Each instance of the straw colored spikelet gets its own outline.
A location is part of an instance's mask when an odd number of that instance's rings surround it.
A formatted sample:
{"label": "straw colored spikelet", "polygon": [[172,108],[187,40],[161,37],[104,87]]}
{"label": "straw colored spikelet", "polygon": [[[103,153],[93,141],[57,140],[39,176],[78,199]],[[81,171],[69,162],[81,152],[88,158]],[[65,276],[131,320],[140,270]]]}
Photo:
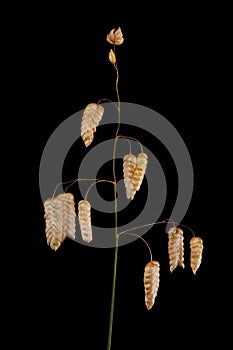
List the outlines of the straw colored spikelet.
{"label": "straw colored spikelet", "polygon": [[115,28],[110,31],[106,38],[109,43],[115,45],[120,45],[122,44],[124,40],[122,32],[120,27],[116,28]]}
{"label": "straw colored spikelet", "polygon": [[203,246],[203,242],[201,238],[199,237],[192,237],[192,239],[190,241],[190,262],[193,273],[196,274],[196,272],[200,266],[202,258]]}
{"label": "straw colored spikelet", "polygon": [[157,295],[160,279],[160,264],[156,261],[152,260],[145,266],[144,273],[144,280],[145,300],[145,304],[148,310],[150,310],[154,304]]}
{"label": "straw colored spikelet", "polygon": [[64,239],[62,232],[61,211],[62,213],[62,202],[56,198],[49,198],[44,202],[44,206],[45,214],[44,213],[46,227],[45,230],[47,240],[47,244],[50,245],[51,248],[56,251],[60,246]]}
{"label": "straw colored spikelet", "polygon": [[90,203],[86,200],[80,200],[78,204],[78,215],[80,227],[82,238],[84,241],[88,243],[92,241],[92,236],[91,217],[91,207]]}
{"label": "straw colored spikelet", "polygon": [[168,233],[168,252],[169,258],[170,272],[172,272],[178,265],[184,268],[184,250],[183,231],[178,227],[171,227]]}
{"label": "straw colored spikelet", "polygon": [[64,236],[70,238],[75,239],[76,224],[76,220],[75,203],[73,194],[69,193],[65,193],[57,196],[57,200],[61,199],[62,205],[62,231]]}
{"label": "straw colored spikelet", "polygon": [[95,103],[91,103],[86,106],[82,116],[81,127],[81,136],[83,140],[86,147],[88,147],[92,142],[94,138],[94,134],[96,130],[96,128],[101,120],[104,112],[104,108],[102,106]]}
{"label": "straw colored spikelet", "polygon": [[123,159],[123,170],[124,182],[126,191],[126,195],[127,199],[130,199],[133,195],[134,188],[132,182],[132,176],[133,176],[136,165],[136,156],[132,154],[126,154]]}
{"label": "straw colored spikelet", "polygon": [[137,190],[138,192],[140,188],[146,171],[148,160],[148,156],[144,153],[139,153],[136,160],[136,165],[134,171],[131,181],[132,181],[133,189],[131,197],[131,199],[133,199]]}
{"label": "straw colored spikelet", "polygon": [[45,214],[44,214],[46,226],[45,231],[47,240],[47,244],[54,250],[57,250],[65,239],[67,237],[74,239],[75,237],[75,231],[76,225],[75,220],[76,216],[75,211],[73,195],[69,193],[61,194],[56,197],[49,198],[44,202],[44,206]]}
{"label": "straw colored spikelet", "polygon": [[109,58],[110,62],[114,65],[116,62],[116,56],[113,50],[111,49],[109,53]]}

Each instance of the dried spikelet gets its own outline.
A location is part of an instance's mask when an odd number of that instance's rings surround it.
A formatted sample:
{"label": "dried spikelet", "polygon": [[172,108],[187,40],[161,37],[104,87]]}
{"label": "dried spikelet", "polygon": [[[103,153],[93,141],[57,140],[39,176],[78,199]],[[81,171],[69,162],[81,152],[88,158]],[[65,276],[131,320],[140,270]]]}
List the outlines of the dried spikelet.
{"label": "dried spikelet", "polygon": [[120,27],[116,28],[118,29],[115,28],[110,31],[106,38],[109,43],[115,45],[120,45],[122,44],[124,40],[122,32]]}
{"label": "dried spikelet", "polygon": [[86,200],[80,200],[78,204],[78,214],[80,227],[82,238],[84,241],[88,243],[92,241],[92,236],[91,217],[91,207],[90,203]]}
{"label": "dried spikelet", "polygon": [[133,189],[131,197],[131,199],[133,199],[135,195],[136,191],[139,191],[141,185],[146,171],[148,160],[148,156],[144,153],[139,153],[136,160],[136,165],[131,181],[132,181]]}
{"label": "dried spikelet", "polygon": [[170,272],[172,272],[178,265],[184,268],[184,250],[183,231],[178,227],[171,227],[168,233],[168,252],[169,258]]}
{"label": "dried spikelet", "polygon": [[192,238],[190,241],[190,262],[193,273],[196,274],[196,272],[200,266],[202,258],[203,246],[203,240],[199,237],[192,237]]}
{"label": "dried spikelet", "polygon": [[109,58],[110,62],[114,65],[116,62],[116,56],[113,50],[111,49],[109,53]]}
{"label": "dried spikelet", "polygon": [[48,198],[44,203],[45,214],[44,214],[46,225],[45,231],[46,233],[47,243],[53,250],[57,250],[65,239],[67,237],[74,239],[75,237],[76,222],[75,220],[76,216],[74,202],[74,196],[70,193],[65,193],[52,198]]}
{"label": "dried spikelet", "polygon": [[136,156],[132,154],[126,154],[123,159],[123,171],[124,181],[126,192],[126,196],[129,200],[133,195],[133,191],[134,189],[132,182],[132,178],[136,165]]}
{"label": "dried spikelet", "polygon": [[148,310],[150,310],[154,304],[155,299],[157,295],[160,279],[160,264],[156,261],[152,260],[145,266],[144,273],[144,280],[145,300],[145,304]]}
{"label": "dried spikelet", "polygon": [[57,196],[57,200],[61,199],[62,205],[62,232],[65,237],[69,237],[70,238],[75,239],[76,224],[76,220],[75,203],[73,194],[69,193],[65,193]]}
{"label": "dried spikelet", "polygon": [[60,200],[55,197],[56,198],[48,198],[44,203],[44,208],[45,212],[44,216],[46,225],[45,230],[47,240],[47,244],[50,245],[51,248],[56,251],[60,246],[64,239],[64,237],[62,233],[62,219],[61,221],[62,204],[61,200]]}
{"label": "dried spikelet", "polygon": [[96,128],[101,120],[104,112],[104,108],[102,106],[95,103],[91,103],[86,106],[86,107],[83,113],[81,124],[81,136],[83,140],[86,147],[87,147],[92,143],[94,136],[95,131],[96,133]]}

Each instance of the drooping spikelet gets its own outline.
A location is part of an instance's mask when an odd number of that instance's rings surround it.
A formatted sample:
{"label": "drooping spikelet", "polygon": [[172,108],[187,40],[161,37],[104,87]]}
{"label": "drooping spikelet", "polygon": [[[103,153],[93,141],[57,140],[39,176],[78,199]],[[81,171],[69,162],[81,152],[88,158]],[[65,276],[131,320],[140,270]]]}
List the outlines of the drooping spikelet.
{"label": "drooping spikelet", "polygon": [[120,45],[122,44],[124,40],[122,32],[120,27],[116,28],[115,28],[110,31],[106,38],[109,43],[115,45]]}
{"label": "drooping spikelet", "polygon": [[75,203],[73,194],[69,193],[64,193],[57,196],[57,200],[61,199],[62,205],[62,231],[64,236],[70,238],[75,239],[76,224],[76,220]]}
{"label": "drooping spikelet", "polygon": [[44,203],[44,208],[45,212],[44,216],[46,225],[45,230],[47,240],[47,244],[54,250],[57,250],[60,246],[64,239],[62,232],[61,212],[62,210],[62,202],[55,197],[56,198],[48,198]]}
{"label": "drooping spikelet", "polygon": [[88,243],[92,241],[92,235],[91,216],[91,207],[90,203],[86,200],[80,200],[78,204],[78,215],[81,233],[81,235],[83,240]]}
{"label": "drooping spikelet", "polygon": [[92,142],[94,138],[94,133],[96,132],[96,128],[101,120],[104,112],[104,108],[100,105],[95,103],[89,103],[84,110],[82,117],[81,126],[81,136],[83,140],[86,147],[88,147]]}
{"label": "drooping spikelet", "polygon": [[141,185],[146,171],[148,160],[148,156],[144,153],[139,153],[136,160],[136,165],[134,171],[131,181],[132,181],[133,188],[131,198],[132,199],[134,198],[136,191],[139,191]]}
{"label": "drooping spikelet", "polygon": [[203,244],[203,240],[199,237],[192,237],[192,238],[190,241],[190,262],[193,273],[196,274],[196,272],[200,266],[202,260]]}
{"label": "drooping spikelet", "polygon": [[184,250],[183,231],[178,227],[173,227],[169,229],[168,236],[168,252],[169,258],[170,272],[172,272],[178,265],[184,268]]}
{"label": "drooping spikelet", "polygon": [[74,239],[75,235],[76,224],[75,219],[76,218],[73,195],[70,193],[59,194],[57,197],[48,198],[44,203],[44,208],[45,212],[44,216],[46,225],[45,231],[47,240],[47,244],[54,250],[57,250],[65,239],[67,237]]}
{"label": "drooping spikelet", "polygon": [[159,286],[160,278],[160,266],[159,262],[153,260],[146,264],[144,271],[144,280],[145,300],[145,304],[148,310],[150,310],[154,304],[157,294]]}
{"label": "drooping spikelet", "polygon": [[136,156],[130,153],[131,154],[126,154],[123,159],[123,170],[124,182],[126,191],[126,195],[127,199],[129,199],[133,196],[133,192],[134,188],[132,182],[132,176],[133,176],[136,165]]}

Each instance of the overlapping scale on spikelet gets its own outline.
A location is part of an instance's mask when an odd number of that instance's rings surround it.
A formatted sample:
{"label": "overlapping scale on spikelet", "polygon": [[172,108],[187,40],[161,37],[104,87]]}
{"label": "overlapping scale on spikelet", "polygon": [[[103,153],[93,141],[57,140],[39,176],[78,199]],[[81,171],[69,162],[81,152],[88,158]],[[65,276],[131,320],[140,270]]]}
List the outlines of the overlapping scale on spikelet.
{"label": "overlapping scale on spikelet", "polygon": [[104,112],[104,108],[100,105],[95,103],[89,103],[84,110],[82,117],[81,126],[81,136],[83,140],[86,147],[88,147],[92,142],[94,138],[94,134],[98,125],[102,118]]}
{"label": "overlapping scale on spikelet", "polygon": [[92,241],[92,235],[91,216],[91,207],[90,203],[86,200],[80,200],[78,204],[78,215],[81,234],[83,240],[88,243]]}
{"label": "overlapping scale on spikelet", "polygon": [[57,199],[62,201],[62,231],[64,236],[73,239],[75,239],[76,224],[76,220],[75,203],[73,194],[69,193],[65,193],[57,196]]}
{"label": "overlapping scale on spikelet", "polygon": [[133,195],[134,191],[134,187],[132,183],[132,176],[133,176],[136,165],[136,156],[131,153],[130,154],[126,154],[123,159],[123,170],[124,182],[126,191],[126,195],[127,199],[130,199]]}
{"label": "overlapping scale on spikelet", "polygon": [[160,278],[160,265],[158,261],[153,260],[146,264],[144,271],[144,282],[145,300],[145,304],[148,310],[150,310],[154,304],[157,294],[159,286]]}
{"label": "overlapping scale on spikelet", "polygon": [[140,188],[145,174],[148,162],[148,158],[147,154],[143,153],[139,153],[136,160],[136,165],[131,180],[133,187],[131,198],[132,199],[133,199],[137,191],[139,191]]}
{"label": "overlapping scale on spikelet", "polygon": [[168,252],[169,258],[170,272],[172,272],[178,265],[184,268],[184,245],[183,230],[178,227],[171,227],[168,233]]}
{"label": "overlapping scale on spikelet", "polygon": [[194,236],[190,241],[190,264],[193,272],[195,275],[197,271],[200,266],[202,260],[203,246],[203,240],[199,237]]}
{"label": "overlapping scale on spikelet", "polygon": [[45,224],[45,231],[47,240],[47,244],[54,250],[58,249],[63,241],[68,237],[73,239],[75,238],[76,222],[76,217],[74,199],[73,195],[70,193],[59,194],[57,197],[48,198],[44,203],[44,207],[45,213],[44,212]]}

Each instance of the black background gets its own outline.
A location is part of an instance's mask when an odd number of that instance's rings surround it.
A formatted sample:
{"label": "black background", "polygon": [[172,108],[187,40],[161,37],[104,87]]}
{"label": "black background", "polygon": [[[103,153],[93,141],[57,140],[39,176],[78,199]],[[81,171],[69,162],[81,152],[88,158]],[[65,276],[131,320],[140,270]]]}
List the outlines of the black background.
{"label": "black background", "polygon": [[[144,266],[148,261],[148,253],[140,240],[119,249],[115,307],[112,342],[112,349],[145,349],[162,348],[172,345],[181,348],[200,343],[212,344],[213,332],[216,340],[226,340],[226,335],[223,331],[220,338],[219,330],[225,322],[219,314],[223,309],[223,298],[218,291],[228,289],[227,282],[222,281],[220,288],[221,264],[218,254],[222,247],[218,241],[220,208],[216,204],[221,188],[216,183],[220,170],[217,165],[220,129],[219,120],[213,116],[218,114],[218,81],[219,75],[217,53],[221,49],[220,26],[217,8],[191,7],[142,7],[135,4],[127,10],[115,4],[108,7],[96,7],[71,9],[57,6],[53,8],[40,7],[26,10],[23,16],[18,18],[19,26],[13,33],[16,39],[14,68],[17,73],[15,89],[23,95],[20,102],[24,104],[20,121],[21,129],[28,130],[26,138],[20,131],[25,163],[15,154],[17,169],[23,167],[24,199],[27,193],[27,209],[21,217],[20,226],[22,249],[16,249],[19,256],[10,276],[12,287],[11,307],[9,326],[20,330],[17,342],[25,346],[45,345],[54,348],[62,343],[67,348],[76,347],[80,349],[106,349],[111,298],[114,249],[93,249],[67,239],[55,253],[47,245],[45,236],[44,211],[39,191],[39,168],[41,156],[47,140],[58,125],[91,102],[96,102],[103,97],[115,101],[115,72],[107,57],[111,45],[106,40],[106,35],[112,28],[120,26],[125,38],[124,43],[117,49],[118,65],[120,74],[119,89],[121,101],[140,104],[155,110],[169,120],[181,135],[189,151],[193,163],[195,180],[193,198],[182,223],[189,226],[204,240],[203,261],[195,277],[192,273],[189,264],[189,243],[190,232],[185,230],[185,269],[177,268],[173,273],[169,272],[166,234],[161,234],[162,227],[152,228],[144,237],[150,245],[161,265],[161,278],[159,290],[154,307],[148,312],[144,304],[143,275]],[[161,144],[152,144],[151,148],[160,160],[168,180],[169,198],[162,219],[169,216],[177,182],[171,161],[166,162],[162,157],[168,156]],[[64,170],[64,181],[73,178],[72,159]],[[8,253],[8,262],[16,255],[11,249]],[[101,139],[96,133],[95,142]],[[139,133],[136,137],[140,139],[144,135]],[[18,206],[23,206],[20,200]]]}

